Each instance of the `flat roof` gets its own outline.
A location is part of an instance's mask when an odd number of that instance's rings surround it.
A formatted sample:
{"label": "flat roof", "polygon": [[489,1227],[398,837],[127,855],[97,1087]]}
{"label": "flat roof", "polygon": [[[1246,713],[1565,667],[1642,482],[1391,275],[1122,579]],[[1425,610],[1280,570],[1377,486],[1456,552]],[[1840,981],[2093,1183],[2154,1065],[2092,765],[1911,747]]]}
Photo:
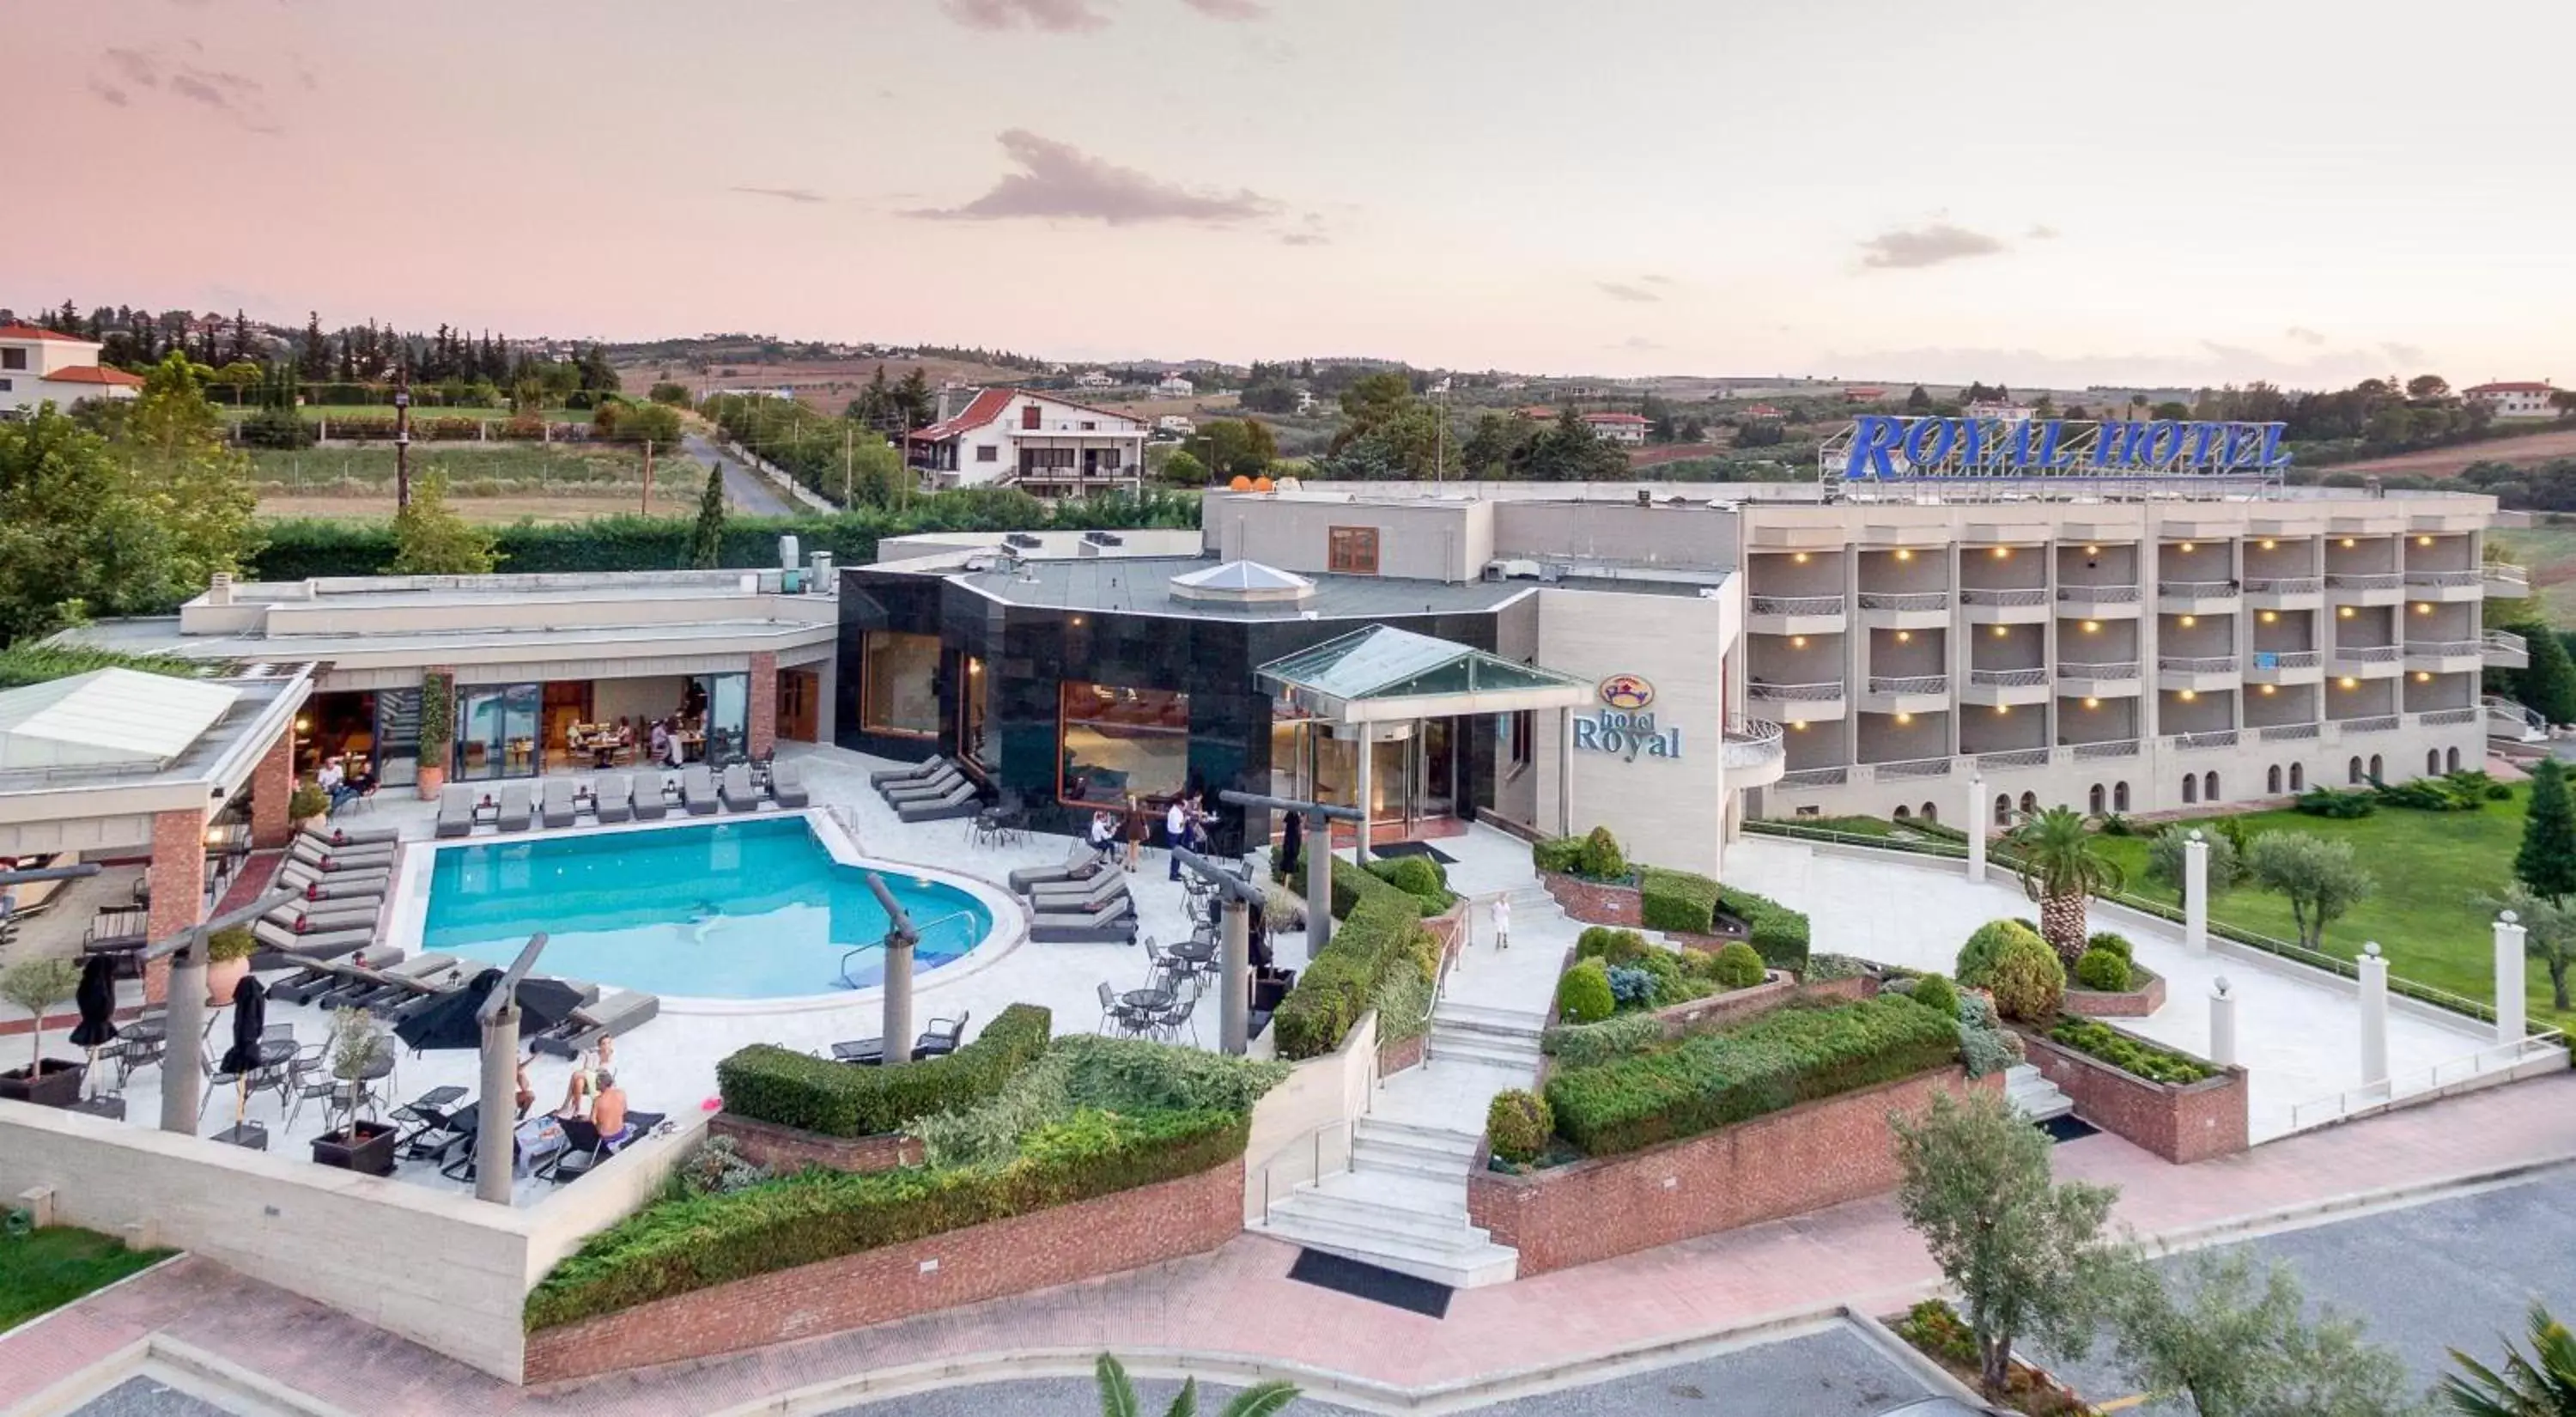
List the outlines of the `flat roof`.
{"label": "flat roof", "polygon": [[276,674],[174,683],[218,686],[235,692],[227,708],[167,761],[55,766],[0,770],[0,825],[132,814],[215,805],[207,793],[210,786],[229,794],[246,781],[259,759],[286,729],[311,692],[311,666],[299,664]]}
{"label": "flat roof", "polygon": [[1185,558],[1138,557],[1026,562],[1021,572],[962,572],[947,577],[952,582],[1008,604],[1075,611],[1162,615],[1213,620],[1369,619],[1408,615],[1492,611],[1538,588],[1528,581],[1453,583],[1368,576],[1313,574],[1314,594],[1299,600],[1234,605],[1181,599],[1170,592],[1172,577],[1217,566],[1214,557]]}
{"label": "flat roof", "polygon": [[732,619],[558,627],[489,626],[451,630],[424,629],[344,634],[182,634],[177,619],[157,618],[146,620],[103,621],[59,633],[56,641],[129,652],[226,661],[348,660],[371,655],[430,654],[469,647],[519,651],[583,650],[689,642],[722,635],[754,640],[809,637],[834,628],[832,622],[772,619]]}

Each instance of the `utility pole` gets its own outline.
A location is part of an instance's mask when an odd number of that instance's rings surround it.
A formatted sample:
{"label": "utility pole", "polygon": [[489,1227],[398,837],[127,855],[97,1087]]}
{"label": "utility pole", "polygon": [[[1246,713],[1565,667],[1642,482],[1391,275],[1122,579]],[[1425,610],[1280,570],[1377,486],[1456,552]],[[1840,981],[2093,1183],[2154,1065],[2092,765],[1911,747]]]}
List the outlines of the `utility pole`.
{"label": "utility pole", "polygon": [[641,513],[647,516],[651,515],[650,501],[652,493],[654,460],[654,445],[652,439],[646,439],[643,446],[642,481],[642,498]]}
{"label": "utility pole", "polygon": [[843,508],[847,509],[853,500],[854,490],[854,429],[845,427],[845,468]]}
{"label": "utility pole", "polygon": [[408,371],[399,372],[394,398],[397,426],[395,441],[397,463],[396,472],[397,511],[407,510],[410,499],[410,485],[408,463],[410,393]]}

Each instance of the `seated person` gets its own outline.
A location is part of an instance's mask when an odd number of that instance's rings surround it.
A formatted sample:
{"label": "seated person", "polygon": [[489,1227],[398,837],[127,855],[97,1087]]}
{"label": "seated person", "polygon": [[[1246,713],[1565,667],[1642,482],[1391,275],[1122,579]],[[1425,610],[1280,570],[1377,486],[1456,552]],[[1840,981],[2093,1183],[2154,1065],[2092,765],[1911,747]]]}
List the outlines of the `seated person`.
{"label": "seated person", "polygon": [[598,1076],[598,1091],[591,1105],[591,1122],[605,1144],[603,1150],[612,1152],[628,1140],[627,1111],[627,1097],[611,1073],[603,1070]]}
{"label": "seated person", "polygon": [[316,784],[325,792],[329,809],[335,811],[349,799],[359,795],[359,788],[347,780],[343,759],[337,755],[325,760],[316,776]]}
{"label": "seated person", "polygon": [[566,1095],[562,1105],[552,1114],[561,1119],[578,1118],[584,1116],[591,1094],[591,1078],[589,1073],[577,1069],[569,1077]]}

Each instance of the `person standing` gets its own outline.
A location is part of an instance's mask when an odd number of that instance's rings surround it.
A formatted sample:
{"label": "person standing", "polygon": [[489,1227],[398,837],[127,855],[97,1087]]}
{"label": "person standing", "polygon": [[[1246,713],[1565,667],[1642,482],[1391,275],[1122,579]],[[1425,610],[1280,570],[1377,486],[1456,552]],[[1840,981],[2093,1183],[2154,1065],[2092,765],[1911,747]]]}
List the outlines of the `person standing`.
{"label": "person standing", "polygon": [[1140,801],[1135,794],[1129,792],[1126,796],[1122,828],[1125,844],[1124,870],[1129,874],[1138,871],[1142,850],[1150,828]]}
{"label": "person standing", "polygon": [[1497,950],[1509,949],[1510,910],[1508,892],[1495,896],[1491,912]]}
{"label": "person standing", "polygon": [[1184,799],[1177,796],[1172,799],[1165,815],[1165,831],[1167,850],[1171,852],[1169,879],[1177,882],[1181,877],[1181,865],[1177,852],[1187,844],[1190,823]]}

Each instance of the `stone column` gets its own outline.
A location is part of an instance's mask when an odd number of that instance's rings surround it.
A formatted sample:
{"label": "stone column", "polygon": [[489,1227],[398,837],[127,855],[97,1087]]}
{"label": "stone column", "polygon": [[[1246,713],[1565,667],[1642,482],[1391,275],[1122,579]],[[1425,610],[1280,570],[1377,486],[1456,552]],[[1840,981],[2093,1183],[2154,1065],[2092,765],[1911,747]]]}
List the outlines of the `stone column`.
{"label": "stone column", "polygon": [[2184,895],[2186,952],[2196,955],[2205,954],[2207,947],[2208,879],[2208,845],[2201,831],[2194,829],[2189,834],[2186,844]]}
{"label": "stone column", "polygon": [[2222,976],[2214,981],[2210,999],[2210,1061],[2223,1067],[2236,1065],[2238,1061],[2237,1001],[2227,980]]}
{"label": "stone column", "polygon": [[1990,819],[1985,802],[1984,782],[1981,775],[1971,775],[1968,786],[1968,808],[1964,816],[1964,824],[1967,834],[1967,879],[1973,883],[1987,880],[1987,837]]}
{"label": "stone column", "polygon": [[254,770],[251,780],[251,838],[253,846],[264,849],[281,848],[289,843],[292,828],[288,813],[289,802],[295,783],[293,766],[296,743],[291,724],[279,737]]}
{"label": "stone column", "polygon": [[482,1024],[481,1055],[481,1099],[475,1143],[476,1199],[506,1206],[512,1203],[516,1078],[519,1026],[515,1006],[502,1008],[496,1018]]}
{"label": "stone column", "polygon": [[[200,809],[158,812],[154,817],[148,874],[150,901],[147,917],[147,936],[155,942],[166,940],[205,920],[206,810]],[[145,965],[144,1001],[157,1004],[168,999],[170,967],[166,958]]]}
{"label": "stone column", "polygon": [[882,1066],[908,1063],[915,1033],[913,1021],[913,994],[915,949],[913,943],[889,937],[886,945],[881,1018]]}
{"label": "stone column", "polygon": [[183,955],[147,966],[147,997],[156,977],[166,984],[168,1010],[165,1020],[165,1049],[160,1071],[162,1083],[161,1129],[188,1135],[196,1134],[202,1082],[202,1032],[205,1026],[206,970],[205,945],[200,940]]}
{"label": "stone column", "polygon": [[1333,927],[1331,912],[1332,891],[1331,883],[1335,860],[1332,844],[1333,821],[1319,815],[1314,817],[1305,841],[1307,880],[1307,946],[1310,959],[1329,942]]}
{"label": "stone column", "polygon": [[1573,727],[1576,711],[1572,706],[1560,710],[1558,753],[1558,835],[1571,837],[1575,830],[1572,807],[1573,745]]}
{"label": "stone column", "polygon": [[1226,1054],[1241,1056],[1248,1050],[1250,958],[1249,947],[1249,910],[1244,902],[1229,896],[1223,908],[1220,1033],[1221,1047]]}
{"label": "stone column", "polygon": [[1373,723],[1363,721],[1357,724],[1355,788],[1359,818],[1355,862],[1364,868],[1369,859],[1369,840],[1373,817]]}
{"label": "stone column", "polygon": [[2526,1035],[2526,941],[2527,931],[2511,910],[2499,914],[2493,932],[2495,980],[2495,1037],[2499,1045],[2520,1044]]}
{"label": "stone column", "polygon": [[2359,962],[2360,1061],[2363,1087],[2385,1082],[2389,1078],[2387,964],[2377,942],[2365,943],[2364,953]]}
{"label": "stone column", "polygon": [[747,702],[748,708],[747,753],[756,758],[775,747],[778,697],[778,674],[777,657],[774,652],[762,651],[750,655]]}

